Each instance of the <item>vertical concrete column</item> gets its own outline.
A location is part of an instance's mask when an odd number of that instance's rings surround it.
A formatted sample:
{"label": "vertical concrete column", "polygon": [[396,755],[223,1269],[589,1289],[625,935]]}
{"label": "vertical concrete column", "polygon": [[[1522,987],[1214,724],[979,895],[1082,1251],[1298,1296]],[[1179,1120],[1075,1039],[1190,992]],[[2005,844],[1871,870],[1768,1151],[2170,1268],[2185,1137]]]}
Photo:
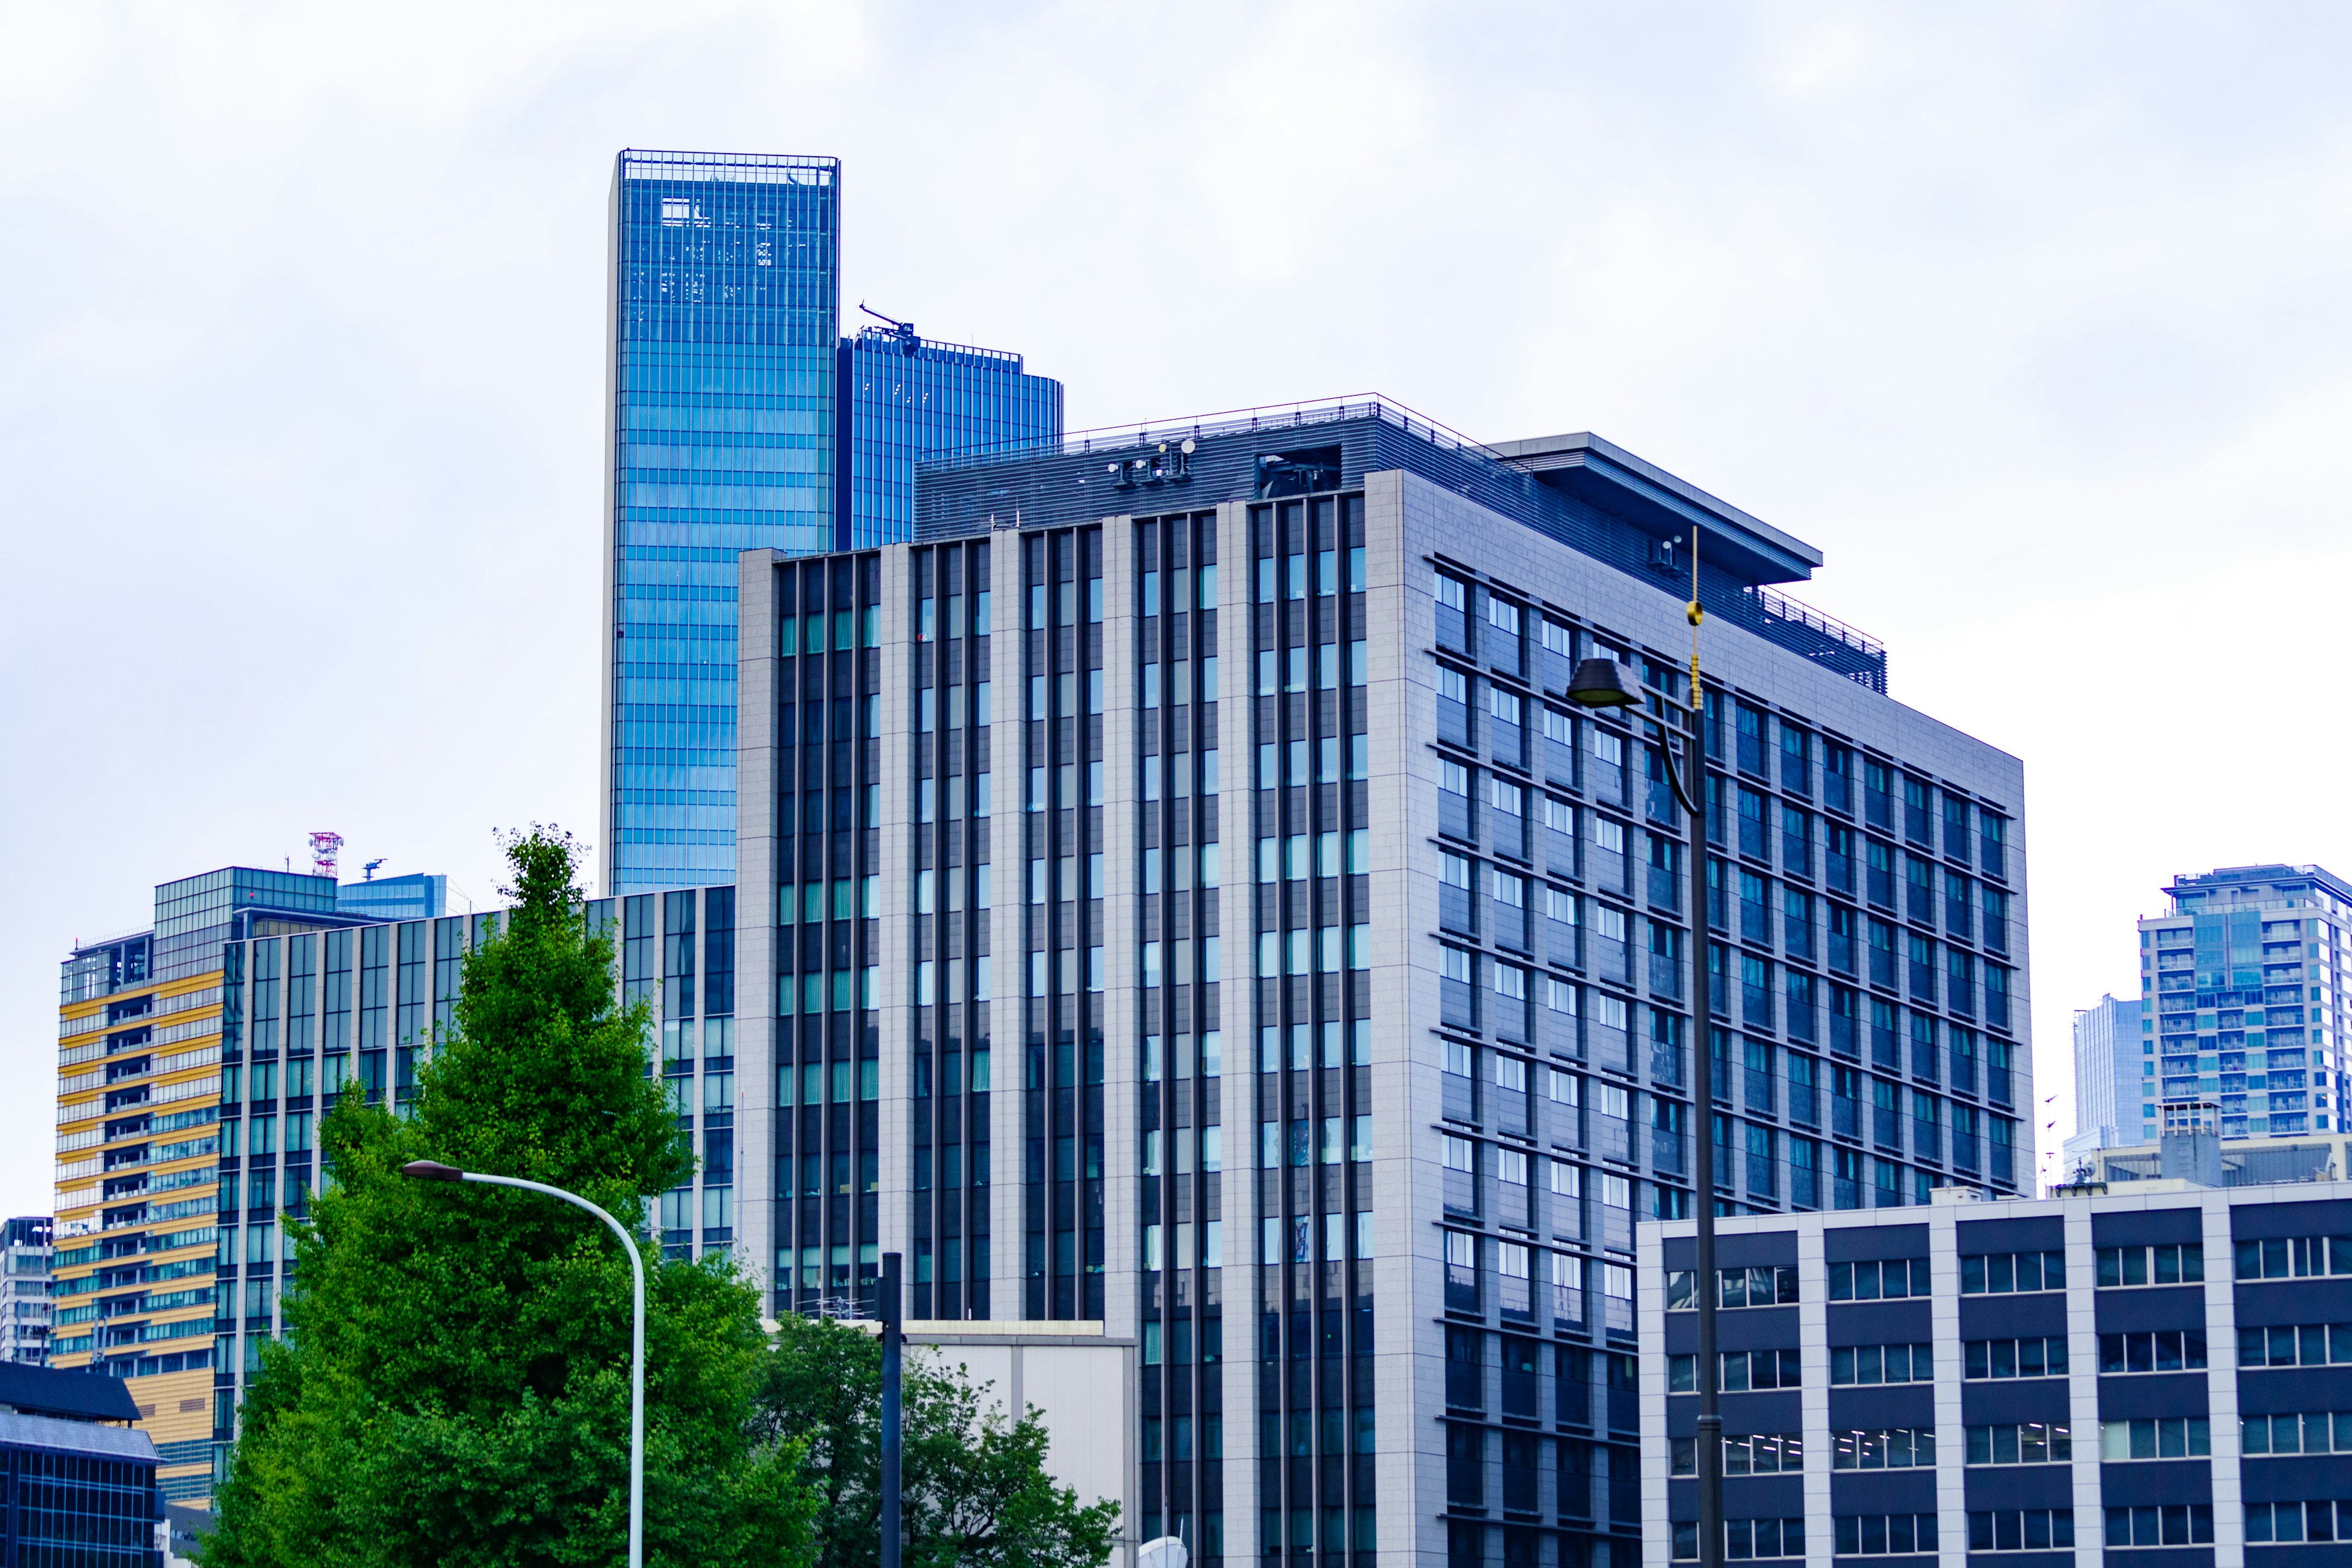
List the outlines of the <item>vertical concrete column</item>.
{"label": "vertical concrete column", "polygon": [[[1365,479],[1366,605],[1370,888],[1371,1030],[1380,1400],[1387,1407],[1427,1412],[1444,1408],[1444,1237],[1439,1226],[1442,1152],[1435,1123],[1442,1100],[1435,952],[1426,935],[1437,928],[1436,880],[1428,844],[1436,832],[1435,667],[1423,651],[1434,645],[1434,601],[1427,555],[1442,538],[1430,491],[1391,470]],[[1378,1471],[1383,1520],[1404,1515],[1383,1537],[1399,1543],[1397,1568],[1416,1553],[1419,1568],[1444,1568],[1446,1532],[1433,1522],[1445,1508],[1444,1433],[1441,1422],[1422,1421],[1392,1449],[1385,1440]]]}
{"label": "vertical concrete column", "polygon": [[993,1164],[990,1204],[991,1317],[1017,1320],[1024,1316],[1024,1269],[1022,1079],[1027,986],[1025,808],[1027,780],[1024,751],[1026,693],[1023,652],[1028,636],[1022,534],[1005,530],[990,537],[992,722],[989,740],[992,800],[988,826],[992,874],[990,1025],[992,1079],[990,1139]]}
{"label": "vertical concrete column", "polygon": [[[1934,1424],[1937,1447],[1937,1485],[1940,1560],[1946,1568],[1967,1568],[1967,1513],[1964,1461],[1966,1436],[1962,1394],[1963,1353],[1959,1317],[1958,1212],[1951,1205],[1931,1207],[1928,1216],[1932,1294],[1930,1300],[1933,1354],[1937,1375],[1933,1387]],[[1826,1557],[1832,1521],[1824,1514],[1822,1549]],[[1825,1469],[1832,1458],[1825,1445],[1822,1455]],[[1808,1337],[1806,1343],[1827,1343]],[[1827,1383],[1827,1365],[1821,1381]]]}
{"label": "vertical concrete column", "polygon": [[[1641,1430],[1654,1436],[1642,1472],[1643,1510],[1645,1519],[1670,1519],[1670,1473],[1667,1416],[1668,1402],[1665,1355],[1642,1356],[1638,1374]],[[1663,1346],[1667,1342],[1664,1285],[1665,1275],[1664,1239],[1665,1227],[1654,1225],[1636,1228],[1636,1278],[1652,1282],[1654,1288],[1637,1293],[1637,1332],[1643,1344]],[[1671,1530],[1646,1531],[1641,1549],[1644,1568],[1670,1568]],[[1801,1300],[1810,1306],[1816,1293],[1807,1284]],[[1810,1428],[1805,1436],[1809,1451],[1813,1444]]]}
{"label": "vertical concrete column", "polygon": [[778,857],[781,849],[777,804],[783,760],[777,752],[780,667],[777,656],[780,553],[761,548],[738,556],[739,655],[737,721],[736,1026],[737,1252],[762,1289],[762,1315],[772,1312],[777,1240],[787,1229],[778,1207],[773,1121],[778,1106],[777,996],[775,969]]}
{"label": "vertical concrete column", "polygon": [[914,677],[912,548],[895,544],[880,552],[879,622],[879,817],[877,948],[869,960],[878,966],[877,1002],[879,1035],[877,1238],[880,1252],[904,1254],[902,1279],[909,1287],[917,1277],[911,1243],[911,1054],[915,973],[913,843]]}
{"label": "vertical concrete column", "polygon": [[1140,998],[1138,964],[1139,931],[1136,684],[1139,656],[1134,522],[1129,518],[1107,518],[1101,524],[1104,608],[1103,663],[1104,828],[1100,850],[1104,857],[1103,924],[1094,937],[1103,947],[1102,1024],[1105,1044],[1105,1322],[1108,1335],[1137,1339],[1141,1253],[1139,1206]]}
{"label": "vertical concrete column", "polygon": [[[1830,1568],[1834,1543],[1832,1470],[1833,1452],[1830,1411],[1830,1370],[1825,1353],[1816,1367],[1807,1367],[1801,1386],[1801,1428],[1804,1449],[1803,1488],[1807,1563],[1813,1568]],[[1798,1228],[1801,1346],[1827,1346],[1828,1286],[1825,1226],[1805,1226]],[[1664,1370],[1658,1356],[1644,1357],[1644,1389],[1653,1376],[1663,1379]],[[1643,1409],[1644,1430],[1664,1432],[1664,1426],[1650,1426],[1647,1408]],[[1931,1267],[1940,1270],[1948,1266],[1939,1253]],[[1650,1339],[1645,1328],[1643,1343],[1664,1343],[1663,1338]],[[1657,1275],[1644,1271],[1640,1278],[1655,1280]],[[1931,1249],[1937,1244],[1931,1234]]]}
{"label": "vertical concrete column", "polygon": [[[2210,1190],[2201,1194],[2210,1468],[2214,1517],[2214,1568],[2244,1568],[2245,1550],[2241,1461],[2242,1434],[2237,1371],[2233,1243],[2230,1194],[2225,1190]],[[2087,1525],[2078,1514],[2077,1535],[2080,1541]]]}
{"label": "vertical concrete column", "polygon": [[1224,1477],[1227,1561],[1234,1562],[1262,1556],[1258,1442],[1260,1420],[1258,1301],[1262,1247],[1258,1196],[1257,1095],[1254,846],[1252,823],[1253,571],[1245,502],[1225,502],[1217,510],[1219,691],[1217,708],[1220,792],[1216,798],[1220,857],[1220,1024],[1224,1049],[1220,1109],[1227,1130],[1222,1196],[1224,1228],[1223,1310],[1226,1328],[1226,1459]]}
{"label": "vertical concrete column", "polygon": [[[2100,1463],[2097,1340],[2094,1290],[2070,1288],[2065,1296],[2069,1352],[2069,1422],[2073,1436],[2072,1471],[2075,1528],[2075,1552],[2078,1568],[2095,1568],[2105,1558]],[[2084,1201],[2063,1204],[2066,1267],[2070,1282],[2096,1279],[2090,1204]],[[2021,1176],[2021,1183],[2032,1181],[2031,1168]]]}

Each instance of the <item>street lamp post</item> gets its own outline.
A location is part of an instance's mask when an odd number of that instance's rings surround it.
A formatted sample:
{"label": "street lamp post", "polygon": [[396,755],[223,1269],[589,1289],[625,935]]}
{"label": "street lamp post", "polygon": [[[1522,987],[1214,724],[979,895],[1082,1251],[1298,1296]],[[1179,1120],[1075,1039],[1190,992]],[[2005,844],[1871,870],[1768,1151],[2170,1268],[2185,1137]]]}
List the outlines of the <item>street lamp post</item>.
{"label": "street lamp post", "polygon": [[880,1568],[901,1568],[902,1367],[903,1331],[900,1253],[883,1254],[879,1296],[882,1360],[881,1434]]}
{"label": "street lamp post", "polygon": [[[1658,721],[1660,750],[1668,784],[1688,820],[1687,843],[1698,1120],[1696,1134],[1698,1154],[1694,1289],[1697,1316],[1697,1388],[1699,1403],[1695,1442],[1700,1512],[1697,1523],[1699,1568],[1721,1568],[1725,1543],[1722,1491],[1722,1451],[1717,1342],[1713,1032],[1710,974],[1711,939],[1707,906],[1702,690],[1696,637],[1703,616],[1697,592],[1697,530],[1692,532],[1692,596],[1685,613],[1693,630],[1688,710],[1678,737],[1675,727]],[[1611,658],[1580,660],[1567,693],[1572,701],[1591,708],[1640,707],[1643,698],[1629,669]],[[1678,738],[1683,757],[1679,768],[1675,756]]]}
{"label": "street lamp post", "polygon": [[583,1196],[555,1186],[527,1180],[465,1171],[432,1161],[419,1160],[404,1164],[403,1174],[420,1180],[482,1184],[526,1190],[563,1200],[598,1217],[621,1239],[633,1267],[634,1307],[631,1383],[631,1424],[628,1568],[643,1568],[644,1373],[645,1370],[645,1277],[640,1252],[625,1226],[605,1210]]}

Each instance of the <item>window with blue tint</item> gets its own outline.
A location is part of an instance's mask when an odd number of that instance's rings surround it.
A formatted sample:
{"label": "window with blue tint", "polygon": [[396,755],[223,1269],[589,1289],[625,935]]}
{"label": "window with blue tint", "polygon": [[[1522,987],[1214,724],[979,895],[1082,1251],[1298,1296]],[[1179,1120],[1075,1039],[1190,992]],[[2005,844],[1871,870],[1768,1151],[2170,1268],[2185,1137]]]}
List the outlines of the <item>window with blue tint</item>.
{"label": "window with blue tint", "polygon": [[612,533],[611,880],[615,891],[724,880],[733,868],[736,552],[761,545],[799,552],[829,549],[833,539],[839,166],[832,158],[632,152],[620,154],[615,201]]}
{"label": "window with blue tint", "polygon": [[835,536],[834,548],[856,550],[914,539],[915,468],[919,459],[1007,451],[1055,439],[1063,432],[1063,388],[1057,381],[1027,374],[1018,353],[922,339],[907,328],[866,326],[841,344],[843,413],[848,426],[849,458],[843,524]]}
{"label": "window with blue tint", "polygon": [[[1062,427],[1059,384],[1025,374],[1019,355],[929,341],[896,321],[842,337],[838,297],[841,167],[833,158],[628,150],[618,155],[614,202],[610,447],[613,510],[607,595],[612,624],[607,793],[610,891],[623,892],[727,882],[734,869],[737,554],[752,547],[804,554],[912,538],[914,465],[919,458],[1052,438]],[[800,633],[803,654],[824,649],[827,617],[784,605],[781,631]],[[824,731],[810,707],[800,717],[808,741]]]}

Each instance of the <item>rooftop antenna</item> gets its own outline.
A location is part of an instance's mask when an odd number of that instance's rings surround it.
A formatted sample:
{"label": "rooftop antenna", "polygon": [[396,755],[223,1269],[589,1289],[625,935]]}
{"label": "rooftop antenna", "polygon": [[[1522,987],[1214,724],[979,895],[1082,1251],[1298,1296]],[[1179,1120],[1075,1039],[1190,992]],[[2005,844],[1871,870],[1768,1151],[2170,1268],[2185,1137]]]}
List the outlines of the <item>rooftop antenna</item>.
{"label": "rooftop antenna", "polygon": [[340,851],[345,841],[342,836],[333,831],[315,831],[308,835],[312,860],[312,874],[332,878],[338,874]]}
{"label": "rooftop antenna", "polygon": [[373,871],[385,864],[388,858],[377,858],[364,863],[362,869],[363,873],[363,881],[372,881]]}
{"label": "rooftop antenna", "polygon": [[871,309],[861,300],[858,309],[865,313],[887,324],[899,345],[899,352],[904,356],[911,357],[919,351],[921,342],[912,322],[896,320]]}

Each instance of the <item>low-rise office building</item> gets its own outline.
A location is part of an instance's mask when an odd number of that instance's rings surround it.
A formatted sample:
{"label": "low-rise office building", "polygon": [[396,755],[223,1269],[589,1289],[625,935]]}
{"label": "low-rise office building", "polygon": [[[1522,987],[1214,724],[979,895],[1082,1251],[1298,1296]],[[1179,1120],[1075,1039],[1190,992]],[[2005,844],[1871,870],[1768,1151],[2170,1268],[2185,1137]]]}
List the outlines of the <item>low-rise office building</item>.
{"label": "low-rise office building", "polygon": [[124,1384],[86,1372],[0,1363],[0,1563],[34,1568],[68,1564],[89,1568],[163,1568],[164,1510],[157,1485],[158,1451],[147,1434],[131,1426],[139,1410]]}
{"label": "low-rise office building", "polygon": [[1656,1566],[1697,1555],[1696,1290],[1717,1290],[1728,1555],[1738,1558],[1999,1557],[2002,1562],[2118,1561],[2185,1565],[2339,1560],[2278,1549],[2351,1540],[2352,1331],[2343,1325],[2352,1278],[2352,1196],[2333,1182],[2221,1187],[2154,1177],[2129,1184],[2074,1185],[2050,1198],[1943,1202],[1909,1215],[1746,1215],[1720,1220],[1717,1281],[1695,1281],[1689,1223],[1643,1226],[1642,1310],[1643,1428],[1663,1438],[1643,1482],[1644,1559]]}
{"label": "low-rise office building", "polygon": [[[1110,1337],[1099,1321],[908,1320],[902,1324],[907,1355],[959,1374],[978,1392],[983,1413],[994,1406],[1014,1420],[1034,1410],[1047,1436],[1045,1471],[1056,1484],[1070,1488],[1083,1504],[1107,1498],[1122,1505],[1111,1568],[1129,1568],[1143,1540],[1137,1487],[1141,1459],[1160,1460],[1170,1449],[1190,1454],[1200,1430],[1191,1415],[1166,1420],[1139,1418],[1139,1372],[1161,1365],[1166,1346]],[[879,1333],[878,1320],[858,1319],[856,1325]]]}

